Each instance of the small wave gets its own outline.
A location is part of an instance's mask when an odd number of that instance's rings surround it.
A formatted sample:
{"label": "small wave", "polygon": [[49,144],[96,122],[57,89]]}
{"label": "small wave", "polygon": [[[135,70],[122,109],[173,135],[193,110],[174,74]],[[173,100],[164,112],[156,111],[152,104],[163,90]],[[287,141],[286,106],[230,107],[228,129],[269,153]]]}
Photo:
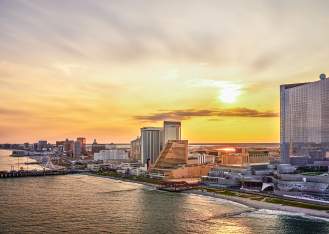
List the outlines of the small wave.
{"label": "small wave", "polygon": [[125,192],[129,192],[137,190],[136,188],[134,189],[129,189],[121,190],[117,190],[102,192],[98,192],[98,194],[107,194],[116,193]]}
{"label": "small wave", "polygon": [[263,209],[259,209],[257,210],[249,213],[241,214],[241,216],[247,215],[245,216],[256,216],[258,217],[260,215],[279,216],[287,216],[300,217],[308,219],[316,220],[320,220],[324,221],[329,222],[329,218],[319,217],[310,215],[300,212],[292,212],[276,210]]}
{"label": "small wave", "polygon": [[148,186],[146,185],[143,187],[144,190],[153,191],[158,189],[152,186]]}
{"label": "small wave", "polygon": [[236,206],[244,208],[250,208],[250,207],[241,203],[237,202],[222,198],[216,197],[211,194],[202,194],[190,193],[186,193],[184,194],[195,196],[205,198],[205,196],[208,200],[216,202],[221,204],[225,204],[229,203]]}
{"label": "small wave", "polygon": [[224,213],[216,215],[213,216],[203,220],[201,220],[205,222],[208,221],[215,219],[225,218],[236,217],[240,217],[244,214],[250,213],[255,211],[255,209],[253,208],[252,208],[245,210],[235,211]]}

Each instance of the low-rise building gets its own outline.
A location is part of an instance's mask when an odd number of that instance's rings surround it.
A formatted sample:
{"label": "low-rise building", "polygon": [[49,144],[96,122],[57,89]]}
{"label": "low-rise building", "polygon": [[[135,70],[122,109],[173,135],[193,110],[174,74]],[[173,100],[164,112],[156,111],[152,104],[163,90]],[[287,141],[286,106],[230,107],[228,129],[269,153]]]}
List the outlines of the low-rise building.
{"label": "low-rise building", "polygon": [[278,178],[277,185],[275,190],[275,194],[279,195],[288,196],[294,196],[298,197],[303,198],[307,197],[315,199],[322,199],[329,200],[329,178],[328,173],[318,174],[318,175],[310,173],[303,174],[278,174]]}
{"label": "low-rise building", "polygon": [[87,164],[87,169],[91,171],[94,171],[95,172],[100,170],[102,164],[90,163],[91,164]]}
{"label": "low-rise building", "polygon": [[123,149],[112,149],[108,150],[101,150],[97,153],[94,153],[94,160],[101,160],[107,162],[105,161],[118,160],[127,160],[129,159],[129,155],[127,150]]}
{"label": "low-rise building", "polygon": [[273,174],[274,169],[267,164],[250,165],[246,167],[238,166],[220,166],[212,168],[209,172],[207,176],[202,176],[202,183],[207,186],[214,187],[220,187],[239,188],[245,190],[251,190],[262,191],[271,187],[273,190],[273,182],[271,178]]}
{"label": "low-rise building", "polygon": [[190,153],[188,159],[187,164],[192,165],[199,164],[197,165],[204,164],[211,164],[215,163],[216,155],[212,155],[204,153],[192,153],[191,155]]}
{"label": "low-rise building", "polygon": [[260,164],[269,163],[270,159],[269,155],[269,151],[267,150],[247,148],[237,148],[235,152],[230,152],[222,153],[221,156],[221,163],[222,165],[231,166],[244,166],[256,164]]}
{"label": "low-rise building", "polygon": [[122,164],[118,165],[116,171],[120,174],[127,175],[138,176],[145,175],[147,172],[147,167],[145,164],[144,166],[140,163],[120,163]]}

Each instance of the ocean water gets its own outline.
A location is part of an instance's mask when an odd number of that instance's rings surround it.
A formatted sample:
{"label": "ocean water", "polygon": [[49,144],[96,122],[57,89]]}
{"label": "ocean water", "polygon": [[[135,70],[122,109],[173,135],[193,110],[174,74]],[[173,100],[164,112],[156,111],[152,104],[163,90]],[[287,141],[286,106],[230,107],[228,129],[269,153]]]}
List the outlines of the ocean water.
{"label": "ocean water", "polygon": [[[309,217],[299,214],[266,210],[255,210],[243,205],[225,200],[198,195],[171,193],[156,190],[147,186],[105,178],[85,175],[67,175],[63,176],[35,177],[0,179],[0,233],[135,233],[268,233],[329,233],[329,220]],[[17,165],[17,158],[9,157],[10,151],[0,150],[0,170],[10,170],[11,165]],[[30,169],[39,169],[37,165],[30,165]],[[28,161],[26,158],[21,158],[20,162]]]}
{"label": "ocean water", "polygon": [[0,180],[0,233],[139,233],[267,233],[329,233],[329,224],[328,220],[305,217],[300,215],[266,210],[252,210],[246,206],[220,199],[197,195],[172,193],[155,190],[147,186],[87,175],[66,175],[62,176],[13,178]]}

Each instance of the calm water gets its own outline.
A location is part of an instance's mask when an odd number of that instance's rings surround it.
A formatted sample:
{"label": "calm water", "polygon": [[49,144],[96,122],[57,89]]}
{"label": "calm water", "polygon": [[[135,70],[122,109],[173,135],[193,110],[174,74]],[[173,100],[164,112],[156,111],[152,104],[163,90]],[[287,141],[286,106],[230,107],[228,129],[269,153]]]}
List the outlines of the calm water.
{"label": "calm water", "polygon": [[223,200],[188,194],[176,194],[157,191],[145,186],[103,178],[84,175],[66,175],[65,176],[18,178],[0,180],[0,233],[56,233],[60,232],[79,233],[99,233],[103,232],[112,233],[245,233],[329,233],[329,222],[318,219],[311,219],[263,210],[243,213],[247,207]]}
{"label": "calm water", "polygon": [[[188,194],[176,194],[157,191],[146,186],[103,178],[83,175],[67,175],[63,176],[28,178],[17,178],[0,180],[0,233],[56,233],[60,232],[79,233],[98,233],[102,232],[113,233],[245,233],[329,233],[329,222],[319,219],[302,217],[302,216],[265,210],[251,211],[248,207],[224,200]],[[12,164],[18,169],[17,158],[9,157],[10,151],[0,150],[0,170],[10,170]],[[39,170],[39,165],[29,165],[29,169],[35,168]],[[27,158],[20,158],[20,163],[24,162]]]}
{"label": "calm water", "polygon": [[11,151],[7,150],[0,150],[0,171],[1,171],[5,170],[10,171],[13,166],[14,171],[15,170],[18,170],[22,168],[25,170],[34,170],[32,169],[42,170],[43,168],[39,165],[34,164],[26,165],[23,163],[28,162],[34,162],[36,161],[32,159],[27,157],[10,157],[11,153]]}

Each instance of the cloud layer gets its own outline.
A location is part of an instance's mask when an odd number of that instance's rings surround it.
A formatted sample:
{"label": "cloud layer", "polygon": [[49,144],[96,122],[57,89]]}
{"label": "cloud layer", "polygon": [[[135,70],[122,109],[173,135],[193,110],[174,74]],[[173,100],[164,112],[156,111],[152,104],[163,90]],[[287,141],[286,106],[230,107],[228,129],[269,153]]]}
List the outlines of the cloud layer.
{"label": "cloud layer", "polygon": [[270,111],[259,111],[254,109],[244,108],[233,108],[229,109],[209,109],[197,110],[191,109],[181,110],[167,111],[155,113],[149,115],[141,116],[134,116],[134,119],[141,121],[149,122],[153,122],[160,121],[168,119],[179,120],[186,120],[195,117],[240,117],[261,118],[265,118],[278,117],[278,113]]}
{"label": "cloud layer", "polygon": [[[247,0],[183,0],[179,1],[141,0],[137,1],[125,0],[63,0],[59,1],[49,0],[0,0],[0,141],[33,141],[43,138],[55,140],[72,136],[82,135],[102,141],[120,141],[129,142],[145,122],[154,122],[170,119],[184,120],[184,131],[190,141],[239,140],[279,141],[279,84],[317,80],[319,73],[328,73],[329,47],[327,40],[329,33],[324,29],[329,27],[328,14],[329,0],[310,1],[306,0]],[[228,124],[229,117],[234,117],[234,127]]]}

